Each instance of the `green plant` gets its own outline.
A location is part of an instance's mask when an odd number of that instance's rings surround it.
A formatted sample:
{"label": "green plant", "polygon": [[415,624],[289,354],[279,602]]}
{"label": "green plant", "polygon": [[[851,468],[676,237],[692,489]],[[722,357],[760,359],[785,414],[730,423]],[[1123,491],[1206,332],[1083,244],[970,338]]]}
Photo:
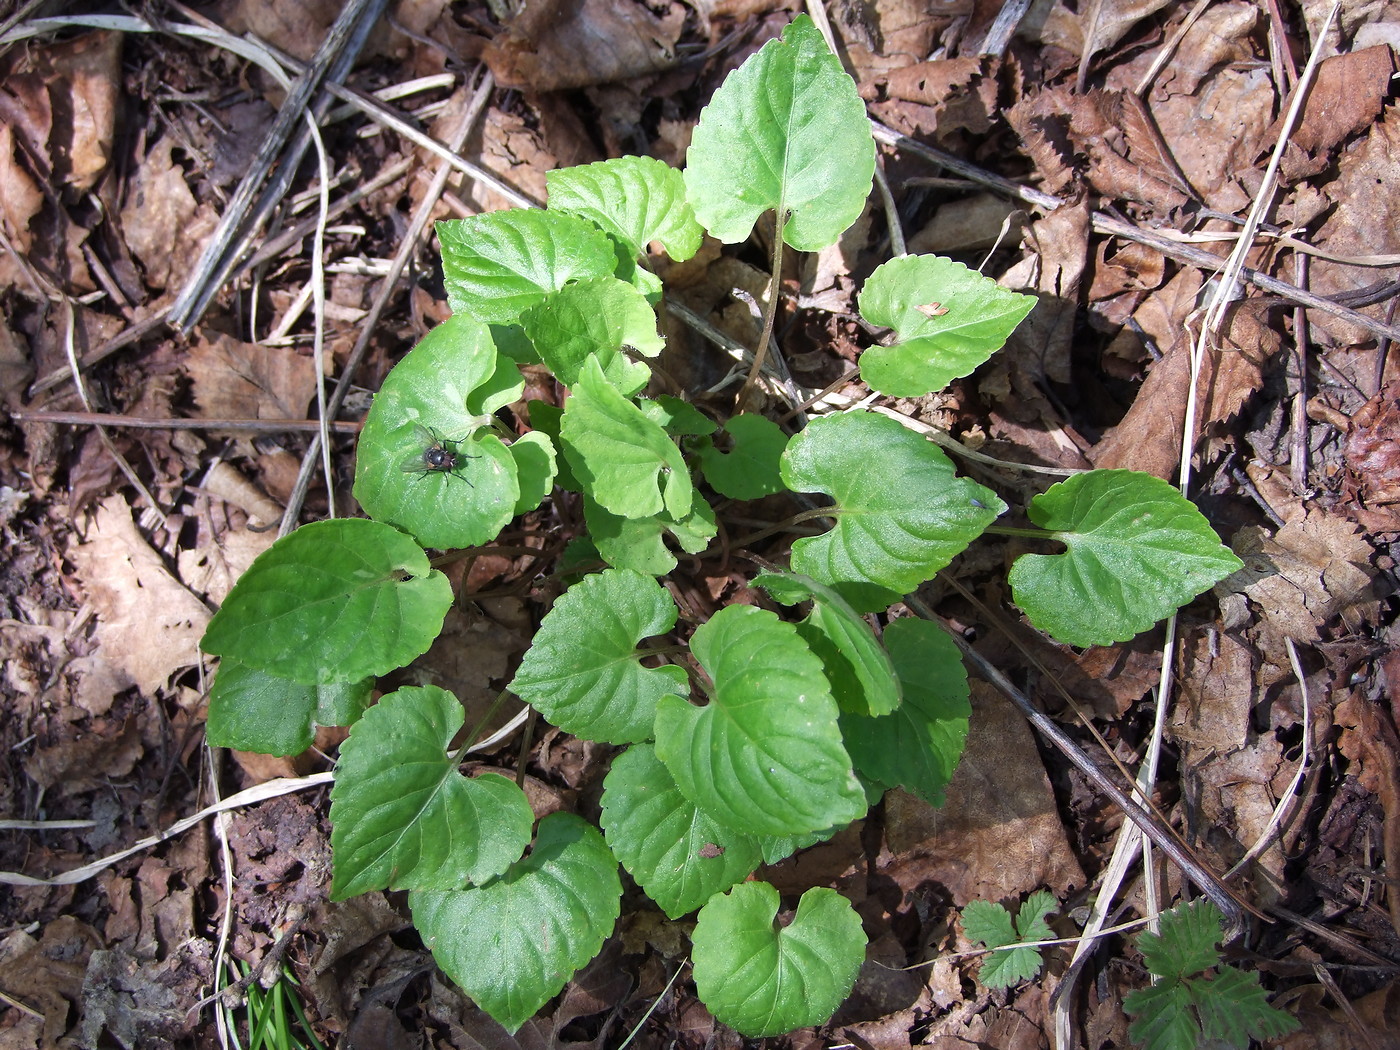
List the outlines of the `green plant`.
{"label": "green plant", "polygon": [[[865,942],[852,907],[829,889],[808,890],[789,925],[775,926],[778,893],[746,879],[761,861],[775,862],[859,819],[887,788],[899,785],[938,805],[963,748],[969,713],[967,679],[953,642],[927,620],[871,618],[938,573],[982,533],[996,530],[1064,544],[1065,553],[1023,556],[1011,573],[1015,598],[1032,622],[1075,646],[1131,638],[1239,566],[1195,508],[1165,482],[1119,470],[1085,474],[1050,488],[1028,508],[1035,529],[996,529],[1006,506],[990,489],[959,476],[939,448],[885,416],[863,411],[816,419],[793,436],[754,412],[714,421],[681,398],[644,396],[662,340],[656,322],[661,283],[640,261],[653,241],[679,260],[696,251],[704,230],[730,243],[748,238],[762,213],[777,216],[776,251],[830,246],[860,213],[871,186],[875,152],[859,95],[805,16],[731,75],[701,116],[684,173],[638,156],[549,173],[549,209],[507,211],[438,224],[451,315],[396,365],[377,394],[361,434],[354,493],[370,519],[320,522],[296,530],[253,563],[209,625],[203,646],[223,659],[210,699],[210,742],[284,754],[306,747],[316,724],[351,724],[332,791],[333,896],[407,888],[414,921],[445,971],[506,1028],[518,1029],[602,946],[619,912],[618,861],[671,918],[696,910],[694,978],[714,1014],[750,1036],[824,1022],[852,988]],[[581,509],[587,535],[575,539],[557,571],[607,565],[572,584],[547,615],[509,688],[564,731],[621,747],[603,786],[601,831],[574,814],[549,815],[535,827],[522,791],[499,774],[461,775],[462,705],[437,687],[401,688],[366,710],[372,682],[428,650],[454,595],[423,549],[482,546],[551,496]],[[870,387],[885,394],[926,394],[987,360],[1035,304],[952,261],[916,257],[889,261],[868,279],[859,303],[869,320],[894,328],[892,345],[869,351]],[[675,551],[706,553],[722,524],[709,492],[730,500],[813,507],[758,534],[819,517],[833,526],[792,543],[789,566],[752,579],[771,601],[723,607],[702,624],[684,623],[663,578],[677,569]],[[521,406],[522,365],[544,366],[570,393],[563,409],[537,400]]]}
{"label": "green plant", "polygon": [[979,975],[981,982],[989,988],[1007,987],[1037,975],[1042,964],[1040,950],[1025,943],[1053,940],[1054,935],[1044,918],[1056,910],[1057,901],[1048,891],[1041,890],[1031,894],[1018,910],[1014,927],[1010,913],[999,903],[977,900],[972,901],[963,909],[962,920],[965,933],[971,941],[995,949],[1006,945],[1021,944],[1021,946],[992,952],[983,959]]}
{"label": "green plant", "polygon": [[1301,1027],[1296,1018],[1270,1005],[1257,975],[1223,964],[1217,947],[1222,939],[1222,915],[1210,901],[1198,900],[1161,914],[1160,933],[1143,932],[1136,941],[1148,971],[1158,979],[1152,986],[1132,992],[1124,1000],[1124,1011],[1134,1018],[1128,1035],[1147,1050],[1191,1050],[1206,1045],[1245,1050],[1252,1039],[1279,1038]]}
{"label": "green plant", "polygon": [[[307,1047],[324,1050],[324,1046],[315,1035],[295,989],[299,983],[284,965],[273,984],[265,990],[255,981],[248,983],[245,1015],[247,1039],[246,1050],[303,1050]],[[231,1044],[238,1050],[245,1050],[245,1044],[239,1039],[236,1012],[229,1007],[220,1007],[224,1012]],[[249,970],[246,964],[241,964],[242,975],[229,963],[229,970],[235,976],[247,981]]]}

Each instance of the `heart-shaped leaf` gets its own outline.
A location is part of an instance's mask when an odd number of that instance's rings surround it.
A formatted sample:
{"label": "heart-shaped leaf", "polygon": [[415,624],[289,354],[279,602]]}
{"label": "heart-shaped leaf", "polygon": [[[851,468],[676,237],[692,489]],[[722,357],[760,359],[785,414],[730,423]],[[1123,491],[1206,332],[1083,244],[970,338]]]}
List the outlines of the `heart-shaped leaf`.
{"label": "heart-shaped leaf", "polygon": [[781,40],[771,40],[728,77],[712,97],[692,135],[684,177],[689,198],[701,223],[720,240],[730,244],[747,238],[760,214],[775,210],[783,223],[783,240],[797,250],[815,251],[833,244],[859,216],[872,185],[875,152],[868,119],[857,88],[808,16],[800,15],[784,30]]}
{"label": "heart-shaped leaf", "polygon": [[866,939],[859,916],[844,897],[827,888],[811,888],[801,896],[795,918],[783,929],[774,928],[780,899],[777,890],[765,882],[747,882],[712,900],[700,911],[693,936],[692,958],[698,995],[715,1017],[751,1038],[779,1035],[797,1028],[825,1023],[850,993],[865,956]]}
{"label": "heart-shaped leaf", "polygon": [[678,262],[691,258],[700,247],[703,233],[686,198],[682,172],[653,157],[626,156],[590,164],[547,172],[548,209],[584,217],[625,243],[634,256],[644,256],[649,242],[660,241],[669,256]]}
{"label": "heart-shaped leaf", "polygon": [[1241,561],[1224,545],[1199,510],[1168,482],[1150,475],[1126,470],[1096,470],[1066,479],[1032,500],[1028,513],[1032,521],[1068,547],[1063,554],[1021,556],[1012,567],[1009,578],[1015,600],[1033,624],[1063,642],[1077,646],[1105,645],[1127,640],[1164,619],[1183,604],[1241,567]]}
{"label": "heart-shaped leaf", "polygon": [[596,357],[585,360],[561,422],[561,441],[573,473],[589,496],[611,513],[628,518],[646,518],[664,510],[675,520],[690,514],[694,489],[681,453],[663,429],[609,384]]}
{"label": "heart-shaped leaf", "polygon": [[872,389],[890,396],[914,397],[940,390],[955,378],[968,375],[1004,345],[1009,335],[1036,304],[1036,297],[1009,291],[960,263],[930,254],[895,258],[876,268],[863,287],[858,300],[862,316],[873,325],[895,329],[899,341],[891,347],[871,346],[860,357],[861,376]]}
{"label": "heart-shaped leaf", "polygon": [[522,790],[511,780],[492,772],[471,780],[459,773],[447,750],[464,721],[464,710],[455,696],[437,687],[405,687],[384,697],[361,718],[341,747],[330,811],[334,865],[332,898],[338,900],[376,889],[454,889],[498,875],[521,856],[529,840],[534,816]]}
{"label": "heart-shaped leaf", "polygon": [[645,386],[651,374],[646,366],[628,359],[623,348],[652,358],[664,348],[664,340],[657,332],[656,314],[643,295],[628,284],[611,276],[574,282],[549,295],[522,313],[521,326],[544,362],[564,385],[572,388],[578,381],[580,367],[589,356],[596,356],[605,376],[622,395],[630,397]]}
{"label": "heart-shaped leaf", "polygon": [[993,492],[969,480],[957,477],[950,459],[932,443],[885,416],[865,411],[815,419],[791,440],[782,462],[783,481],[795,492],[824,491],[834,499],[835,528],[822,536],[800,539],[793,545],[792,570],[836,587],[858,611],[874,611],[890,604],[890,592],[903,595],[934,576],[1007,508]]}
{"label": "heart-shaped leaf", "polygon": [[313,744],[316,726],[349,726],[361,716],[369,700],[374,682],[369,679],[351,683],[306,684],[275,676],[226,656],[221,661],[210,694],[205,740],[212,746],[283,756],[298,755]]}
{"label": "heart-shaped leaf", "polygon": [[700,463],[706,480],[721,494],[733,499],[752,500],[783,491],[779,468],[781,457],[789,439],[776,423],[762,416],[746,414],[731,418],[723,429],[732,447],[725,453],[711,443],[702,445],[699,452]]}
{"label": "heart-shaped leaf", "polygon": [[480,1006],[512,1034],[562,988],[572,974],[595,956],[613,928],[620,911],[621,885],[616,861],[599,832],[575,815],[559,812],[541,819],[532,852],[487,885],[454,891],[414,891],[408,898],[413,920],[439,965]]}
{"label": "heart-shaped leaf", "polygon": [[775,573],[756,576],[752,585],[766,589],[776,601],[788,606],[812,599],[812,611],[798,626],[799,633],[822,661],[835,698],[843,712],[870,715],[886,715],[900,705],[901,689],[889,656],[876,638],[871,628],[834,589],[807,577]]}
{"label": "heart-shaped leaf", "polygon": [[293,681],[328,683],[358,681],[398,669],[426,651],[439,633],[452,599],[452,586],[443,574],[432,568],[422,547],[391,526],[364,519],[338,519],[307,524],[282,538],[253,561],[209,623],[201,644],[206,653],[232,657],[244,664]]}
{"label": "heart-shaped leaf", "polygon": [[437,222],[448,301],[454,313],[467,313],[485,324],[516,325],[524,311],[570,281],[612,275],[619,262],[611,240],[593,222],[552,211],[514,209]]}
{"label": "heart-shaped leaf", "polygon": [[703,905],[709,898],[748,877],[761,860],[758,840],[717,823],[683,796],[649,744],[637,744],[615,759],[604,783],[601,821],[608,843],[625,868],[670,918],[675,919]]}
{"label": "heart-shaped leaf", "polygon": [[697,496],[692,505],[691,513],[677,522],[663,513],[651,517],[627,518],[611,514],[586,496],[583,501],[585,522],[599,554],[611,565],[657,576],[664,575],[676,567],[677,560],[664,541],[669,535],[681,550],[693,554],[704,551],[718,532],[713,510],[705,500]]}
{"label": "heart-shaped leaf", "polygon": [[516,459],[492,429],[492,411],[520,396],[524,382],[514,364],[496,352],[487,328],[467,315],[455,315],[436,327],[390,371],[372,404],[359,440],[354,495],[368,514],[413,534],[424,546],[442,548],[464,547],[491,541],[519,510],[522,500]]}
{"label": "heart-shaped leaf", "polygon": [[611,569],[584,578],[563,594],[544,618],[510,688],[559,728],[583,738],[617,744],[643,740],[651,736],[657,702],[664,695],[689,692],[685,670],[672,664],[652,669],[640,665],[637,645],[642,639],[665,633],[674,626],[678,612],[669,592],[649,576],[627,569]]}
{"label": "heart-shaped leaf", "polygon": [[780,621],[773,613],[743,604],[724,607],[694,633],[691,651],[714,684],[709,704],[700,709],[675,696],[663,697],[657,706],[656,750],[685,796],[722,824],[753,834],[798,834],[852,821],[866,812],[866,801],[841,742],[837,708],[818,660],[790,624]]}
{"label": "heart-shaped leaf", "polygon": [[888,787],[900,786],[935,806],[943,804],[945,788],[955,771],[965,745],[971,712],[967,675],[955,643],[936,625],[922,619],[904,618],[891,623],[884,631],[884,645],[903,689],[903,701],[897,710],[878,718],[842,713],[841,724],[845,745],[860,773]]}

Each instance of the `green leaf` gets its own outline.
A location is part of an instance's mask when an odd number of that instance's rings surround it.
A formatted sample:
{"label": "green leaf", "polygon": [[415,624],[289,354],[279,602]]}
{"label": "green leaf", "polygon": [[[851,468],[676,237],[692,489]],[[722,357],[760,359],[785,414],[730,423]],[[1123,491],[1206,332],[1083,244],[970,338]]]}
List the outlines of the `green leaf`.
{"label": "green leaf", "polygon": [[524,793],[512,780],[492,772],[471,780],[459,773],[447,750],[464,723],[464,709],[455,696],[437,687],[405,687],[382,698],[355,726],[340,750],[330,812],[334,871],[331,899],[338,900],[376,889],[454,889],[498,875],[521,856],[530,839],[533,813]]}
{"label": "green leaf", "polygon": [[817,830],[856,819],[866,811],[865,798],[841,742],[835,706],[818,660],[792,627],[767,610],[735,604],[722,609],[696,631],[691,642],[692,653],[714,683],[709,704],[700,709],[675,696],[663,697],[657,706],[656,749],[685,796],[721,823],[750,833],[784,835]]}
{"label": "green leaf", "polygon": [[[524,383],[516,367],[497,352],[485,327],[466,315],[455,315],[436,327],[390,371],[372,404],[359,440],[354,495],[368,514],[412,534],[424,546],[448,549],[490,542],[528,500],[522,498],[516,459],[491,428],[493,410],[519,397]],[[427,449],[442,447],[457,460],[453,470],[432,469],[424,459]]]}
{"label": "green leaf", "polygon": [[656,356],[664,347],[665,340],[658,334],[655,311],[643,296],[630,285],[610,276],[573,282],[523,312],[520,323],[544,362],[565,386],[572,387],[577,383],[583,362],[592,355],[598,359],[605,377],[625,398],[646,387],[651,369],[628,359],[623,353],[624,347],[648,357]]}
{"label": "green leaf", "polygon": [[1191,992],[1187,985],[1174,981],[1167,981],[1128,993],[1123,999],[1124,1013],[1136,1018],[1129,1026],[1128,1033],[1133,1042],[1148,1050],[1198,1050],[1202,1035],[1200,1025],[1192,1009]]}
{"label": "green leaf", "polygon": [[371,678],[351,683],[308,684],[290,681],[226,657],[221,660],[210,696],[205,738],[211,746],[282,756],[298,755],[313,744],[316,725],[343,726],[354,724],[368,704],[374,683]]}
{"label": "green leaf", "polygon": [[[971,941],[993,948],[1025,941],[1053,939],[1054,935],[1043,918],[1057,906],[1054,896],[1039,890],[1020,907],[1014,932],[1010,915],[999,903],[972,900],[963,910],[962,919],[965,933]],[[1042,961],[1039,949],[1026,946],[991,953],[983,959],[979,975],[981,982],[989,988],[1006,987],[1034,977],[1040,970]]]}
{"label": "green leaf", "polygon": [[770,210],[791,215],[783,224],[783,240],[797,250],[814,251],[832,245],[859,216],[871,188],[875,150],[865,109],[856,87],[807,15],[798,16],[784,31],[781,40],[771,40],[728,77],[712,97],[692,135],[684,175],[688,196],[701,223],[720,240],[730,244],[747,238],[760,214]]}
{"label": "green leaf", "polygon": [[899,707],[902,693],[892,663],[870,627],[834,589],[809,578],[787,574],[763,574],[753,579],[753,585],[766,589],[776,601],[789,606],[810,598],[813,602],[811,612],[798,626],[798,632],[822,661],[834,696],[843,713],[885,715]]}
{"label": "green leaf", "polygon": [[391,526],[363,519],[340,519],[303,525],[258,556],[239,580],[209,624],[201,644],[205,653],[232,657],[242,663],[294,681],[355,682],[399,668],[426,651],[439,632],[452,599],[451,585],[442,573],[432,569],[422,548]]}
{"label": "green leaf", "polygon": [[585,361],[561,422],[561,442],[574,475],[582,484],[585,492],[607,511],[626,518],[646,518],[664,511],[675,520],[690,514],[694,489],[680,451],[664,431],[608,383],[595,357]]}
{"label": "green leaf", "polygon": [[700,464],[705,477],[712,487],[726,497],[743,500],[753,500],[785,490],[779,472],[780,459],[789,439],[777,425],[765,417],[745,413],[730,419],[723,429],[731,443],[730,451],[722,452],[711,443],[701,446],[699,453]]}
{"label": "green leaf", "polygon": [[520,492],[515,509],[516,516],[529,512],[539,506],[552,490],[558,469],[558,461],[554,444],[546,434],[533,431],[518,437],[508,448],[515,465]]}
{"label": "green leaf", "polygon": [[1023,941],[1046,941],[1055,939],[1055,934],[1046,921],[1046,917],[1056,911],[1059,905],[1054,895],[1045,890],[1039,890],[1029,895],[1019,910],[1016,923],[1018,938]]}
{"label": "green leaf", "polygon": [[651,898],[674,920],[702,905],[712,897],[746,878],[761,862],[758,840],[715,822],[683,796],[649,744],[637,744],[615,759],[603,785],[601,825],[615,855]]}
{"label": "green leaf", "polygon": [[612,275],[618,261],[611,240],[591,222],[556,212],[527,209],[514,209],[436,223],[448,300],[453,313],[466,313],[487,324],[516,324],[525,310],[571,281]]}
{"label": "green leaf", "polygon": [[1012,918],[1006,908],[999,903],[982,900],[973,900],[964,907],[962,914],[962,922],[966,935],[971,942],[993,948],[1016,942]]}
{"label": "green leaf", "polygon": [[668,591],[648,575],[625,569],[611,569],[584,578],[561,595],[544,619],[509,688],[556,726],[582,738],[618,744],[644,740],[651,736],[657,702],[662,696],[689,693],[685,669],[673,665],[651,668],[641,666],[637,646],[642,639],[666,633],[676,624],[677,608]]}
{"label": "green leaf", "polygon": [[[542,400],[529,400],[527,404],[529,422],[534,431],[547,437],[552,447],[557,450],[561,448],[560,431],[563,409]],[[555,460],[556,471],[553,483],[571,492],[582,492],[582,486],[573,475],[566,456],[556,455]],[[522,478],[522,488],[526,484]]]}
{"label": "green leaf", "polygon": [[1080,646],[1104,645],[1127,640],[1158,623],[1192,598],[1240,568],[1242,563],[1220,540],[1199,510],[1168,482],[1149,475],[1125,470],[1097,470],[1066,479],[1032,500],[1028,513],[1032,521],[1068,547],[1064,554],[1023,556],[1014,563],[1009,576],[1014,599],[1033,624],[1066,644]]}
{"label": "green leaf", "polygon": [[940,571],[1007,508],[989,489],[956,475],[951,461],[933,444],[885,416],[863,411],[815,419],[790,441],[782,461],[782,480],[795,492],[827,492],[835,501],[836,528],[821,536],[800,539],[793,544],[792,570],[836,587],[858,611],[873,611],[888,606],[889,592],[908,593]]}
{"label": "green leaf", "polygon": [[888,625],[884,633],[884,643],[903,691],[903,703],[891,714],[874,718],[842,713],[841,724],[845,745],[860,773],[882,784],[902,787],[935,806],[942,805],[947,784],[951,780],[965,746],[971,710],[966,672],[955,644],[937,625],[917,618],[903,618]]}
{"label": "green leaf", "polygon": [[1034,296],[1012,293],[957,261],[930,255],[897,257],[881,265],[870,275],[859,296],[860,313],[873,325],[895,329],[899,341],[892,346],[872,346],[860,356],[861,376],[872,389],[889,396],[917,397],[942,389],[953,379],[968,375],[1004,345],[1011,333],[1037,302]]}
{"label": "green leaf", "polygon": [[683,261],[692,257],[699,248],[704,234],[686,198],[682,172],[653,157],[627,156],[590,164],[547,172],[548,209],[585,217],[626,244],[634,256],[644,256],[649,242],[659,240],[672,260]]}
{"label": "green leaf", "polygon": [[613,928],[620,911],[621,886],[616,861],[599,832],[576,815],[559,812],[541,819],[532,852],[502,875],[483,886],[453,891],[415,891],[408,896],[413,921],[440,967],[488,1013],[512,1034],[566,984],[571,975],[594,957]]}
{"label": "green leaf", "polygon": [[849,822],[818,830],[795,835],[762,835],[758,837],[764,863],[770,865],[776,864],[801,850],[821,842],[828,841],[845,828],[849,826]]}
{"label": "green leaf", "polygon": [[611,514],[586,496],[583,501],[585,522],[599,554],[611,565],[657,576],[665,575],[675,568],[677,560],[667,547],[664,539],[668,534],[683,551],[693,554],[705,550],[718,531],[713,510],[704,499],[697,497],[693,503],[691,513],[678,522],[663,513],[651,517],[631,519]]}
{"label": "green leaf", "polygon": [[639,407],[647,417],[662,427],[672,436],[700,436],[712,434],[718,428],[715,423],[690,403],[670,395],[662,395],[655,399],[644,399],[639,402]]}
{"label": "green leaf", "polygon": [[1160,932],[1145,931],[1137,939],[1137,945],[1150,972],[1160,977],[1176,979],[1199,973],[1217,965],[1220,961],[1218,946],[1223,937],[1223,918],[1217,906],[1208,900],[1199,900],[1188,904],[1184,904],[1161,914],[1159,922]]}
{"label": "green leaf", "polygon": [[866,939],[860,919],[848,901],[831,889],[813,888],[803,894],[791,924],[781,929],[774,928],[780,897],[771,884],[749,881],[712,900],[699,913],[693,936],[692,960],[699,997],[716,1018],[750,1038],[775,1035],[826,1022],[850,993],[865,956]]}
{"label": "green leaf", "polygon": [[1232,967],[1224,967],[1217,976],[1197,978],[1186,982],[1201,1022],[1201,1030],[1207,1041],[1216,1041],[1240,1050],[1247,1050],[1252,1039],[1258,1040],[1279,1038],[1301,1028],[1300,1022],[1295,1017],[1270,1005],[1257,973],[1246,973]]}

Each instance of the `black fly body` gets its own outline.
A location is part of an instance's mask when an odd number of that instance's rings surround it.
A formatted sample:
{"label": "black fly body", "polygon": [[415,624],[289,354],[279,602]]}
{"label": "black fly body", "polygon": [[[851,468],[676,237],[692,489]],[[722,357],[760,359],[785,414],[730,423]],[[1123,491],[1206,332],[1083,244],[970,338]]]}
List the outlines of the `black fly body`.
{"label": "black fly body", "polygon": [[457,451],[463,439],[451,440],[442,438],[435,431],[418,424],[415,429],[419,439],[427,446],[407,458],[402,465],[403,472],[417,474],[420,478],[433,473],[447,474],[460,479],[473,488],[472,482],[460,471],[464,460],[481,458]]}

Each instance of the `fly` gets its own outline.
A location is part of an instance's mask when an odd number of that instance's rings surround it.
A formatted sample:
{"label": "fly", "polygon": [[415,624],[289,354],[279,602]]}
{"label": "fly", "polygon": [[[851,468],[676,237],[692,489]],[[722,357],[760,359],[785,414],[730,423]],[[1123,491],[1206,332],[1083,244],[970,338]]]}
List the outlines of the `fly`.
{"label": "fly", "polygon": [[463,439],[454,441],[442,438],[434,431],[422,425],[415,425],[416,437],[427,446],[408,457],[402,464],[402,472],[417,474],[420,478],[432,473],[448,474],[466,482],[471,487],[475,486],[459,471],[463,460],[481,458],[458,451],[458,447]]}

